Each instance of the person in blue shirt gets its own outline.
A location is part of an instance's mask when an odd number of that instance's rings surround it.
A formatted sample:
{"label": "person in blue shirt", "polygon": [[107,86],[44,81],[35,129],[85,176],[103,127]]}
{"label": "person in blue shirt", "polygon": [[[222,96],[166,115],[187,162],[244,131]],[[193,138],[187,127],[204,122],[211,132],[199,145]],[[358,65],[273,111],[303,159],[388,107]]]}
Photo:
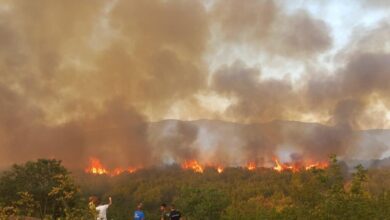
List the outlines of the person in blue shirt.
{"label": "person in blue shirt", "polygon": [[137,207],[137,209],[134,213],[134,220],[145,220],[145,216],[142,210],[142,208],[143,204],[141,202]]}

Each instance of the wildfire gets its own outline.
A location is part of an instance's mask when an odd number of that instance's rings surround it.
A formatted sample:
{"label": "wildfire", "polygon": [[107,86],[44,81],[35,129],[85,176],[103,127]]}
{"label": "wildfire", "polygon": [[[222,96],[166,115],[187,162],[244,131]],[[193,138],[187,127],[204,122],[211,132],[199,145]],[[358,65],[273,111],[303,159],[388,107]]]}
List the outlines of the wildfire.
{"label": "wildfire", "polygon": [[90,158],[90,165],[85,170],[86,173],[89,173],[99,175],[103,175],[103,174],[112,176],[119,175],[125,172],[132,173],[134,173],[137,169],[138,168],[130,167],[125,169],[123,168],[116,168],[112,170],[109,170],[103,166],[99,159],[95,158]]}
{"label": "wildfire", "polygon": [[327,168],[328,167],[328,163],[326,162],[318,162],[316,163],[310,164],[305,166],[305,170],[309,170],[314,168],[323,169]]}
{"label": "wildfire", "polygon": [[256,167],[257,167],[255,162],[248,162],[246,166],[246,168],[250,171],[252,171],[256,169]]}
{"label": "wildfire", "polygon": [[324,162],[308,163],[309,162],[303,163],[298,163],[298,162],[293,164],[285,163],[281,163],[278,159],[274,158],[275,166],[274,165],[273,169],[279,172],[286,171],[284,170],[289,170],[293,172],[297,172],[301,170],[309,170],[313,168],[323,169],[327,168],[328,164],[329,163]]}
{"label": "wildfire", "polygon": [[94,158],[90,158],[90,163],[89,167],[85,169],[85,172],[89,173],[102,175],[103,174],[107,174],[108,172],[106,168],[104,168],[104,167],[98,159]]}
{"label": "wildfire", "polygon": [[182,168],[185,169],[191,169],[196,172],[199,173],[203,173],[204,169],[203,166],[202,166],[195,160],[187,160],[182,164]]}
{"label": "wildfire", "polygon": [[[275,165],[271,168],[277,172],[288,171],[296,172],[304,170],[309,170],[314,168],[319,169],[324,169],[328,167],[328,162],[314,162],[302,161],[291,163],[285,163],[281,162],[276,158],[273,159]],[[114,176],[119,175],[123,173],[132,173],[136,172],[139,168],[133,167],[124,168],[120,167],[112,169],[108,169],[101,163],[99,159],[95,158],[90,158],[90,164],[85,170],[86,173],[94,174],[99,175],[105,175]],[[211,163],[207,165],[202,165],[196,160],[185,160],[181,165],[182,169],[188,170],[188,169],[192,170],[197,173],[203,173],[205,168],[206,167],[210,167],[214,169],[219,173],[223,172],[225,167],[221,165],[213,164]],[[244,167],[250,171],[257,169],[257,164],[252,161],[246,164]]]}
{"label": "wildfire", "polygon": [[132,173],[136,172],[137,170],[137,168],[136,168],[131,167],[126,169],[120,168],[115,168],[111,173],[111,175],[120,175],[120,174],[125,172]]}
{"label": "wildfire", "polygon": [[275,164],[277,164],[272,168],[275,170],[279,172],[283,171],[283,167],[282,166],[277,159],[274,159]]}

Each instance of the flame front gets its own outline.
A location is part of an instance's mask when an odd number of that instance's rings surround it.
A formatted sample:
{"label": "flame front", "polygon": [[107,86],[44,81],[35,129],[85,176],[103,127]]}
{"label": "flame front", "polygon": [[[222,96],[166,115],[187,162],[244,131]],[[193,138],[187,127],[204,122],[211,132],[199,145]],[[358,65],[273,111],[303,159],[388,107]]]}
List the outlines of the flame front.
{"label": "flame front", "polygon": [[110,170],[104,167],[100,160],[96,158],[90,158],[90,165],[85,170],[86,173],[89,173],[99,175],[108,175],[112,176],[119,175],[125,172],[132,173],[133,173],[138,170],[137,169],[137,168],[132,167],[126,168],[116,168],[112,170]]}
{"label": "flame front", "polygon": [[94,158],[90,158],[90,163],[89,167],[85,169],[85,172],[89,173],[102,175],[103,174],[108,174],[108,172],[107,170],[98,159]]}
{"label": "flame front", "polygon": [[320,169],[324,169],[328,167],[328,163],[326,162],[319,162],[315,163],[309,164],[305,166],[305,170],[309,170],[315,168]]}
{"label": "flame front", "polygon": [[[278,172],[287,171],[297,172],[303,170],[309,170],[314,168],[319,169],[324,169],[328,167],[328,162],[313,162],[303,161],[292,163],[284,163],[280,162],[277,158],[273,158],[275,165],[271,168]],[[106,168],[100,161],[99,159],[91,157],[89,166],[85,170],[86,173],[94,174],[99,175],[107,175],[114,176],[119,175],[123,173],[133,173],[139,169],[135,167],[122,168],[122,167],[115,168],[111,170]],[[192,170],[197,173],[203,173],[205,166],[200,164],[197,160],[187,160],[182,163],[181,167],[186,170],[188,169]],[[210,167],[215,169],[218,173],[222,173],[224,170],[224,166],[220,165],[213,164],[209,164],[205,167]],[[250,171],[257,169],[257,164],[252,161],[246,164],[244,167]]]}
{"label": "flame front", "polygon": [[276,171],[281,172],[287,170],[289,170],[293,172],[297,172],[301,170],[309,170],[315,168],[320,169],[324,169],[328,167],[328,163],[326,162],[318,162],[314,163],[308,162],[297,162],[292,164],[288,163],[282,163],[276,158],[274,158],[275,167],[274,165],[273,169]]}
{"label": "flame front", "polygon": [[203,166],[202,166],[195,160],[187,160],[182,164],[182,168],[185,169],[191,169],[196,172],[199,173],[203,173],[204,169]]}

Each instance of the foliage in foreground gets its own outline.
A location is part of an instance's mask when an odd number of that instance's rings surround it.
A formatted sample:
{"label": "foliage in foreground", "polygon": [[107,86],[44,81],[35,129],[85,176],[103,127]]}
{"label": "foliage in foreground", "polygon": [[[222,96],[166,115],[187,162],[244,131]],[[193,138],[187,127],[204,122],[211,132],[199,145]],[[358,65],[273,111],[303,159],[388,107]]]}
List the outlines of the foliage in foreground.
{"label": "foliage in foreground", "polygon": [[14,165],[10,170],[3,173],[0,177],[0,218],[3,219],[7,216],[28,216],[37,217],[43,219],[88,219],[89,215],[89,210],[84,207],[84,202],[81,197],[79,188],[74,182],[68,171],[62,166],[60,161],[41,159],[34,162],[28,162],[22,165]]}
{"label": "foliage in foreground", "polygon": [[137,203],[143,202],[147,219],[159,219],[159,206],[162,202],[170,204],[174,203],[178,209],[182,211],[186,219],[227,219],[235,220],[278,219],[390,219],[390,170],[366,170],[361,166],[357,166],[352,175],[347,174],[341,164],[333,157],[330,161],[330,167],[324,170],[316,169],[294,173],[288,171],[279,173],[270,169],[259,169],[255,171],[250,171],[240,168],[227,168],[220,175],[215,169],[208,169],[202,174],[182,170],[178,167],[156,168],[113,177],[105,176],[80,175],[75,178],[81,189],[81,193],[67,171],[62,167],[58,161],[48,160],[41,160],[14,167],[0,176],[0,215],[12,210],[16,215],[67,219],[91,219],[91,215],[88,211],[86,198],[91,195],[97,195],[104,199],[109,196],[113,196],[113,204],[109,209],[109,219],[130,219]]}

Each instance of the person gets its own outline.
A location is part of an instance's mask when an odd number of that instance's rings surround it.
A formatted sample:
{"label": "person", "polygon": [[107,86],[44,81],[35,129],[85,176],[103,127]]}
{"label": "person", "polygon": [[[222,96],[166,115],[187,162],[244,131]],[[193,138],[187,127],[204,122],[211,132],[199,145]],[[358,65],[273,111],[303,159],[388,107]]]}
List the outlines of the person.
{"label": "person", "polygon": [[166,204],[164,203],[163,202],[160,206],[161,216],[160,220],[170,220],[170,216],[169,215],[170,213]]}
{"label": "person", "polygon": [[93,219],[97,219],[97,213],[98,215],[96,208],[96,206],[98,202],[98,198],[95,196],[90,196],[89,198],[89,202],[88,204],[89,210],[93,218]]}
{"label": "person", "polygon": [[169,214],[170,220],[180,220],[181,218],[181,214],[177,209],[176,211],[175,205],[172,204],[171,206],[171,210]]}
{"label": "person", "polygon": [[134,220],[145,220],[145,216],[142,210],[142,208],[143,204],[141,203],[139,203],[137,207],[137,209],[134,213]]}
{"label": "person", "polygon": [[97,216],[97,220],[107,220],[107,210],[112,203],[112,199],[113,198],[109,197],[109,203],[107,204],[101,204],[96,207],[96,211],[98,212]]}

